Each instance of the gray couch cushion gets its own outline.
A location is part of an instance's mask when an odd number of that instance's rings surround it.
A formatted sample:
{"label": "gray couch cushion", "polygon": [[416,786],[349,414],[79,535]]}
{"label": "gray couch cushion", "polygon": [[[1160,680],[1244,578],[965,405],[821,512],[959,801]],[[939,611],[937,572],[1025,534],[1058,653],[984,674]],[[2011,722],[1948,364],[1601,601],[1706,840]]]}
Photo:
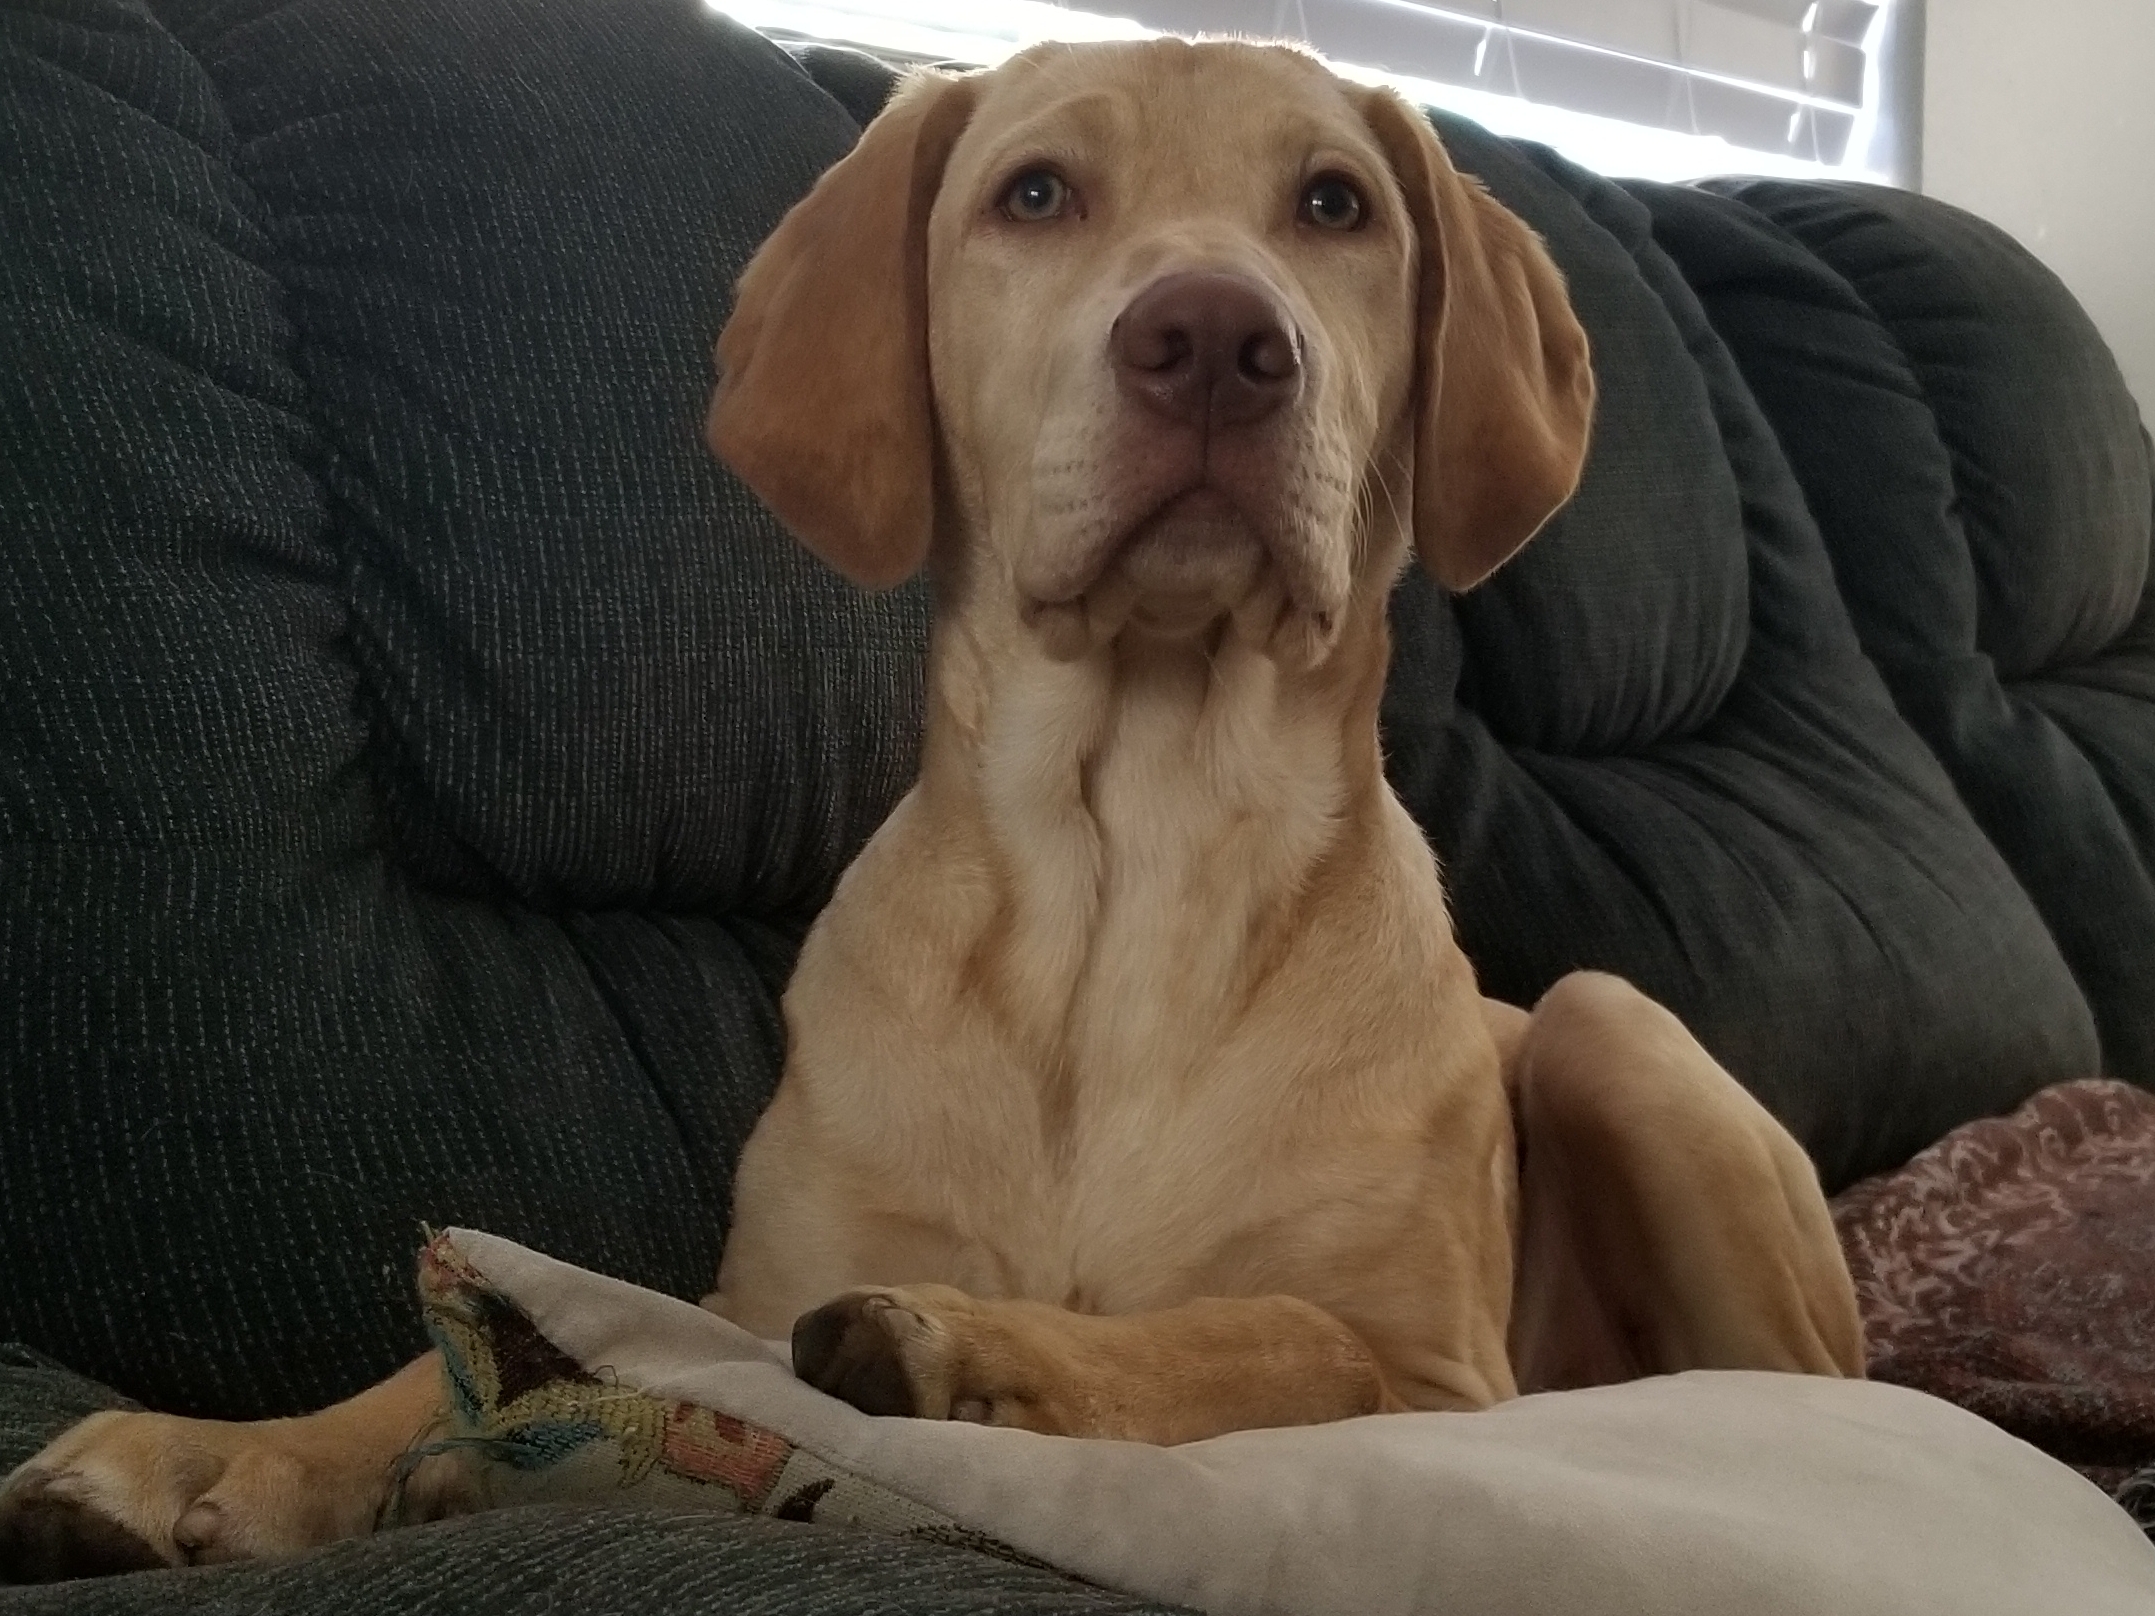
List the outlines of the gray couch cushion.
{"label": "gray couch cushion", "polygon": [[1442,854],[1462,938],[1491,992],[1525,1003],[1566,970],[1588,965],[1620,972],[1665,1003],[1807,1144],[1830,1188],[1897,1162],[1964,1119],[2010,1106],[2042,1083],[2092,1072],[2097,1056],[2088,1010],[2037,914],[1861,653],[1804,496],[1743,380],[1634,196],[1559,159],[1440,117],[1453,156],[1545,235],[1594,341],[1602,390],[1594,448],[1577,501],[1488,586],[1453,603],[1413,576],[1394,599],[1395,663],[1384,715],[1393,778]]}
{"label": "gray couch cushion", "polygon": [[0,7],[0,843],[6,1082],[0,1082],[0,1327],[168,1409],[234,1415],[282,1412],[341,1396],[421,1346],[409,1275],[422,1221],[479,1224],[682,1295],[708,1287],[726,1222],[731,1163],[778,1070],[777,994],[800,930],[909,773],[922,616],[918,596],[864,599],[813,567],[699,447],[699,415],[733,268],[854,129],[781,52],[684,0],[532,7],[481,0],[321,0],[233,5],[72,0]]}
{"label": "gray couch cushion", "polygon": [[1700,191],[1644,191],[1661,241],[1679,258],[1766,410],[1816,513],[1866,650],[2036,901],[2095,1010],[2109,1073],[2155,1085],[2155,571],[2149,564],[2155,485],[2148,442],[2116,364],[2082,309],[2035,259],[1993,227],[1940,203],[1878,188],[1731,181]]}

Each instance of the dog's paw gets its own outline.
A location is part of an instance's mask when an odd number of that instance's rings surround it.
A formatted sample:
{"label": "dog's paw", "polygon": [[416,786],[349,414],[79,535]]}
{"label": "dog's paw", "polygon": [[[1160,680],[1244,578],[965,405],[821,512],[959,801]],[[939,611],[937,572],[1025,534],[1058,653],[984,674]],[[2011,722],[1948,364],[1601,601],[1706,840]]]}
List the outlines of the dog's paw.
{"label": "dog's paw", "polygon": [[1058,1432],[1068,1427],[1022,1336],[989,1305],[944,1286],[857,1288],[800,1317],[791,1333],[795,1373],[804,1381],[868,1414],[956,1420]]}
{"label": "dog's paw", "polygon": [[170,1566],[283,1555],[371,1529],[381,1489],[354,1485],[310,1455],[298,1421],[230,1423],[107,1410],[81,1421],[0,1483],[0,1582],[44,1582]]}

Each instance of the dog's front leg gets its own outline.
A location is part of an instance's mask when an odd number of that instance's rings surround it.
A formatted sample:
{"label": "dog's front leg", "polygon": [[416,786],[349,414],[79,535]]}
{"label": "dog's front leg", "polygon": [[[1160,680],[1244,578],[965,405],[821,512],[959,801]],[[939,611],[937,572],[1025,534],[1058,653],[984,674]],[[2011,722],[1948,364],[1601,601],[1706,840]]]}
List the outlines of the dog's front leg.
{"label": "dog's front leg", "polygon": [[[93,1415],[66,1431],[0,1484],[0,1581],[43,1581],[171,1565],[281,1556],[374,1531],[404,1454],[438,1422],[443,1403],[440,1354],[430,1353],[343,1403],[307,1416],[248,1422],[198,1420],[147,1412],[109,1411]],[[426,1458],[404,1480],[400,1514],[414,1519],[461,1512],[477,1503],[470,1471],[455,1454]]]}
{"label": "dog's front leg", "polygon": [[1155,1312],[1098,1317],[1030,1301],[982,1301],[943,1285],[858,1288],[803,1316],[793,1330],[794,1367],[804,1380],[868,1413],[962,1420],[1064,1435],[1178,1444],[1241,1429],[1319,1423],[1395,1407],[1371,1350],[1348,1326],[1316,1306],[1288,1296],[1200,1299]]}

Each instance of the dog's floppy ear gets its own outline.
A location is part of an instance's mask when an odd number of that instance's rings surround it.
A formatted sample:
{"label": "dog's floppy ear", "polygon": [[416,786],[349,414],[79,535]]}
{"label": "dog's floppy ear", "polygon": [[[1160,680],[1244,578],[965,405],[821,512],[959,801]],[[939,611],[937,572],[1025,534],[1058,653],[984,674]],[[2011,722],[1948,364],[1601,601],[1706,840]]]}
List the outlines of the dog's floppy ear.
{"label": "dog's floppy ear", "polygon": [[1425,117],[1389,90],[1370,90],[1364,98],[1364,114],[1391,162],[1419,238],[1418,347],[1412,512],[1417,551],[1426,567],[1450,590],[1465,590],[1484,579],[1525,544],[1574,493],[1586,455],[1595,392],[1586,336],[1571,307],[1562,278],[1539,239],[1523,222],[1455,170]]}
{"label": "dog's floppy ear", "polygon": [[975,87],[965,79],[925,73],[904,85],[859,141],[781,221],[740,277],[734,311],[717,342],[718,381],[707,420],[706,441],[808,548],[849,579],[867,588],[891,587],[913,574],[927,557],[934,516],[934,436],[927,347],[926,228],[946,160],[970,115]]}

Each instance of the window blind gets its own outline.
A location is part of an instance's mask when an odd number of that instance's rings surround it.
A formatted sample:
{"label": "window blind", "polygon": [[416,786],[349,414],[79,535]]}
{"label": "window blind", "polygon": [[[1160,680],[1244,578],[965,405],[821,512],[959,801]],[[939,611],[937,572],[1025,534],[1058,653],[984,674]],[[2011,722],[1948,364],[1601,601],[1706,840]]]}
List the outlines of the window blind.
{"label": "window blind", "polygon": [[1867,93],[1866,45],[1881,6],[1873,0],[1372,0],[1077,0],[1070,9],[1124,15],[1149,28],[1178,33],[1249,33],[1301,39],[1334,60],[1398,75],[1471,88],[1633,123],[1722,138],[1744,148],[1838,166],[1844,159]]}

